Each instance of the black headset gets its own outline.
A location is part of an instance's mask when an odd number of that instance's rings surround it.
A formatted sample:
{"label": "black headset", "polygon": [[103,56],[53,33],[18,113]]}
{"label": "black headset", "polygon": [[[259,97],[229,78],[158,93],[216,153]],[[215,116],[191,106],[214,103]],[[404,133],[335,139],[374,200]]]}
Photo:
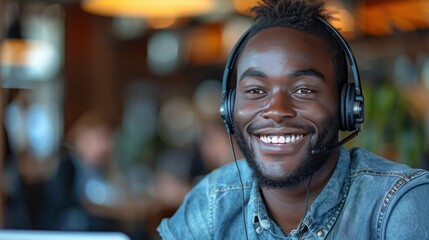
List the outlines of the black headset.
{"label": "black headset", "polygon": [[[344,83],[341,89],[339,105],[340,115],[340,131],[354,131],[353,136],[357,135],[361,131],[361,127],[364,121],[364,99],[357,65],[353,54],[349,46],[346,41],[336,29],[324,19],[321,17],[317,17],[318,19],[335,38],[341,46],[349,62],[353,76],[354,81]],[[235,63],[239,55],[239,51],[247,38],[252,28],[251,26],[240,38],[235,45],[230,54],[225,67],[223,75],[222,90],[222,98],[220,106],[220,113],[226,127],[228,134],[233,134],[233,114],[236,90],[235,91],[235,86],[231,86],[231,79],[234,72]]]}

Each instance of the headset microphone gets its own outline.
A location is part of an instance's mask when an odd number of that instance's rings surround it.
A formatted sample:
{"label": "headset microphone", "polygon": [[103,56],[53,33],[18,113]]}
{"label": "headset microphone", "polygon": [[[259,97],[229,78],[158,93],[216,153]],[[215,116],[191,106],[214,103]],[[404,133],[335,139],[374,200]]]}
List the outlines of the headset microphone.
{"label": "headset microphone", "polygon": [[334,144],[330,146],[329,145],[325,147],[317,149],[318,148],[311,150],[310,154],[312,155],[316,155],[321,153],[323,152],[330,151],[334,149],[339,147],[352,139],[357,136],[360,132],[360,128],[358,128],[352,133],[340,141],[335,144]]}

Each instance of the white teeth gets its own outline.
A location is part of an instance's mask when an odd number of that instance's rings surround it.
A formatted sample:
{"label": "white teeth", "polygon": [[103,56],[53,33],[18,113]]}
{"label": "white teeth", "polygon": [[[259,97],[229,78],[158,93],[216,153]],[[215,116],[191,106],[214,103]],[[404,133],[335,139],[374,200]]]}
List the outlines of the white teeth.
{"label": "white teeth", "polygon": [[273,136],[272,139],[272,143],[276,143],[274,144],[278,143],[278,136]]}
{"label": "white teeth", "polygon": [[304,134],[300,134],[298,135],[260,135],[260,137],[259,137],[262,142],[268,143],[279,144],[292,143],[302,138]]}

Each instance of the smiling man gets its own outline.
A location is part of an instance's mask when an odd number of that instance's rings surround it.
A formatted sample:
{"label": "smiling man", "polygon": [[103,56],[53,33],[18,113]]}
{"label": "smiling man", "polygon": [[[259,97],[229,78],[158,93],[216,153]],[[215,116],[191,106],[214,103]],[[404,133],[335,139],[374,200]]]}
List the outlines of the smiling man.
{"label": "smiling man", "polygon": [[294,29],[282,27],[273,27],[262,31],[249,40],[243,51],[237,66],[238,83],[236,92],[234,117],[236,129],[236,136],[239,146],[259,180],[260,185],[270,188],[294,188],[317,171],[317,179],[321,177],[326,178],[335,166],[338,156],[338,149],[321,156],[311,154],[311,150],[335,143],[338,139],[338,101],[337,84],[332,60],[332,55],[327,48],[319,47],[325,45],[322,38]]}
{"label": "smiling man", "polygon": [[[384,239],[429,239],[429,231],[424,227],[429,225],[429,174],[426,170],[415,169],[383,159],[361,148],[348,150],[341,145],[359,132],[363,119],[363,98],[357,71],[351,51],[338,32],[327,23],[330,17],[325,12],[323,3],[310,3],[300,0],[264,0],[262,4],[251,9],[256,13],[256,21],[240,40],[232,52],[226,66],[224,78],[224,97],[221,107],[221,114],[225,121],[228,132],[234,135],[245,159],[218,169],[200,181],[188,195],[173,217],[163,220],[158,228],[161,238],[166,239]],[[353,84],[348,81],[347,59],[351,62],[354,79]],[[354,132],[344,140],[339,141],[339,130]]]}

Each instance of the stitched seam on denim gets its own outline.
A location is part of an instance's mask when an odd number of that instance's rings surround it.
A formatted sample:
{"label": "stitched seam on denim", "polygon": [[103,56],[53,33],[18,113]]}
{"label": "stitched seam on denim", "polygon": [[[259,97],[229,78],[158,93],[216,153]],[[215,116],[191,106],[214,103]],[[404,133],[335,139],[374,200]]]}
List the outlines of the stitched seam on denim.
{"label": "stitched seam on denim", "polygon": [[[256,198],[257,203],[256,207],[257,205],[257,211],[259,222],[263,220],[267,220],[271,222],[268,216],[268,213],[263,213],[262,209],[263,209],[264,204],[261,198],[261,196],[260,196]],[[271,229],[271,226],[270,227]]]}
{"label": "stitched seam on denim", "polygon": [[[209,224],[210,228],[210,238],[214,240],[214,231],[215,233],[214,224],[214,208],[215,202],[214,198],[216,197],[217,193],[221,193],[231,191],[241,190],[241,185],[228,185],[226,186],[221,186],[213,187],[210,189],[209,204],[210,204],[209,208],[209,212],[210,216],[209,215],[210,220]],[[243,189],[247,189],[251,187],[251,183],[243,183]],[[216,184],[212,183],[216,181],[212,177],[210,180],[212,181],[211,186],[215,185]]]}
{"label": "stitched seam on denim", "polygon": [[252,201],[252,205],[253,207],[252,212],[253,216],[252,218],[254,226],[256,229],[256,224],[257,224],[259,220],[258,209],[258,198],[256,193],[254,197],[250,196],[252,199],[249,200]]}
{"label": "stitched seam on denim", "polygon": [[377,239],[381,239],[381,229],[382,223],[384,220],[385,215],[388,208],[392,199],[400,188],[405,184],[413,179],[418,176],[422,175],[427,171],[421,170],[413,173],[414,174],[406,175],[402,174],[403,176],[395,183],[391,189],[387,194],[383,201],[382,207],[380,211],[377,223]]}
{"label": "stitched seam on denim", "polygon": [[[344,190],[342,199],[338,206],[336,211],[334,215],[328,223],[327,228],[330,230],[333,226],[337,219],[339,214],[341,211],[344,205],[349,191],[350,185],[350,178],[347,182]],[[325,236],[327,235],[326,233]]]}
{"label": "stitched seam on denim", "polygon": [[[225,192],[233,190],[241,190],[241,185],[229,185],[225,186],[218,186],[214,188],[213,192],[216,193],[221,192]],[[243,183],[243,188],[246,189],[250,189],[252,185],[250,184],[252,183]]]}
{"label": "stitched seam on denim", "polygon": [[391,172],[377,171],[366,169],[362,170],[360,170],[355,172],[351,174],[351,178],[354,178],[361,175],[368,175],[366,174],[372,175],[389,176],[399,177],[402,178],[408,176],[408,175],[401,172]]}
{"label": "stitched seam on denim", "polygon": [[[215,189],[211,188],[209,192],[209,224],[210,238],[213,239],[214,239],[214,213],[213,215],[214,208],[213,210],[214,206]],[[211,177],[210,180],[213,180],[213,177]],[[211,183],[208,185],[212,185]]]}
{"label": "stitched seam on denim", "polygon": [[[323,236],[325,237],[321,238],[319,236],[319,239],[325,239],[328,235],[329,232],[332,228],[337,220],[338,216],[340,213],[344,205],[347,198],[350,186],[350,180],[348,180],[344,189],[342,196],[342,198],[340,202],[337,206],[335,212],[331,215],[330,219],[326,225],[323,229],[325,234]],[[310,231],[311,232],[312,232],[314,236],[316,236],[315,232],[309,229],[313,229],[317,232],[321,229],[314,229],[314,226],[311,226],[314,224],[308,219],[304,219],[305,222],[308,222],[307,226]]]}

